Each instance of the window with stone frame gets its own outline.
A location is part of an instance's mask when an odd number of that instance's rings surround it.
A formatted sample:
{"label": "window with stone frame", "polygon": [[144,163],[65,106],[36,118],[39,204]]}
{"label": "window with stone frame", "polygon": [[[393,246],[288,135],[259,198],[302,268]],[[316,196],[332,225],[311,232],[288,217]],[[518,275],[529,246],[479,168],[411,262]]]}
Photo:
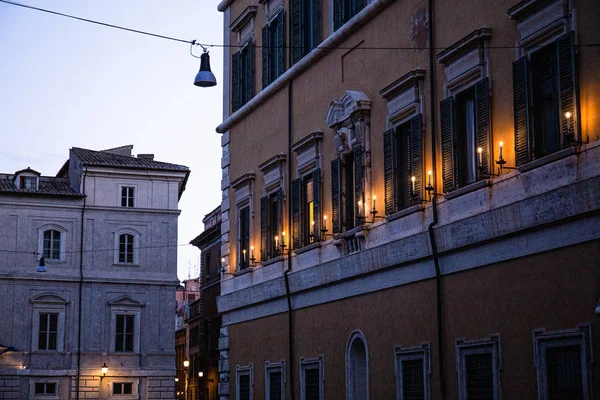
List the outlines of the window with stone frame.
{"label": "window with stone frame", "polygon": [[369,0],[333,0],[333,15],[334,31],[338,30],[342,26],[363,9],[369,2]]}
{"label": "window with stone frame", "polygon": [[44,231],[43,236],[43,249],[42,256],[47,260],[61,260],[61,232],[57,230],[52,229]]}
{"label": "window with stone frame", "polygon": [[489,339],[474,340],[456,339],[456,347],[457,366],[459,389],[459,400],[500,400],[501,396],[501,380],[500,373],[502,366],[500,339],[499,334],[491,335]]}
{"label": "window with stone frame", "polygon": [[444,65],[446,98],[440,104],[443,188],[446,193],[488,177],[493,171],[493,163],[491,143],[490,98],[490,82],[488,78],[489,52],[488,44],[491,37],[491,29],[483,27],[473,32],[438,54],[437,60]]}
{"label": "window with stone frame", "polygon": [[281,243],[283,228],[284,174],[284,167],[286,159],[286,154],[278,154],[266,161],[259,166],[263,174],[264,194],[261,198],[261,229],[260,260],[264,262],[280,255],[281,253]]}
{"label": "window with stone frame", "polygon": [[239,267],[240,269],[244,269],[249,267],[250,263],[250,219],[250,207],[246,206],[239,210],[239,220],[238,224],[239,230],[239,245],[241,256]]}
{"label": "window with stone frame", "polygon": [[254,17],[257,11],[257,6],[251,4],[238,16],[231,26],[232,31],[237,33],[238,44],[239,50],[231,56],[231,70],[232,78],[231,82],[232,112],[234,112],[247,103],[254,96],[255,80],[255,54],[254,31]]}
{"label": "window with stone frame", "polygon": [[253,364],[251,363],[245,366],[236,365],[236,399],[241,400],[253,400],[253,387],[254,383]]}
{"label": "window with stone frame", "polygon": [[265,11],[267,23],[262,29],[262,86],[264,88],[281,76],[285,70],[285,16],[283,4],[282,0],[267,0],[265,6]]}
{"label": "window with stone frame", "polygon": [[324,392],[324,358],[322,355],[313,359],[309,359],[302,357],[300,359],[300,386],[301,400],[323,400]]}
{"label": "window with stone frame", "polygon": [[57,294],[48,292],[44,292],[33,297],[30,301],[33,305],[32,347],[32,351],[51,352],[60,352],[64,351],[65,324],[67,307],[69,303],[65,298]]}
{"label": "window with stone frame", "polygon": [[545,2],[542,8],[536,4],[521,2],[508,10],[508,17],[517,21],[518,41],[517,52],[521,57],[513,63],[513,93],[516,164],[518,166],[576,144],[576,140],[580,137],[578,83],[575,44],[576,40],[572,3],[558,0]]}
{"label": "window with stone frame", "polygon": [[134,207],[135,193],[135,187],[131,186],[121,186],[121,206],[124,207]]}
{"label": "window with stone frame", "polygon": [[430,400],[430,376],[431,372],[430,367],[431,363],[430,356],[430,346],[427,342],[419,346],[409,347],[395,346],[395,353],[396,397],[399,400]]}
{"label": "window with stone frame", "polygon": [[110,330],[111,328],[110,346],[110,351],[117,353],[140,353],[141,309],[145,305],[127,296],[122,296],[107,303],[111,310]]}
{"label": "window with stone frame", "polygon": [[253,255],[254,247],[251,232],[252,232],[254,211],[253,210],[253,197],[255,173],[251,172],[235,180],[231,185],[235,192],[235,203],[237,242],[236,251],[238,271],[247,269],[251,264],[251,258],[256,257]]}
{"label": "window with stone frame", "polygon": [[29,381],[29,399],[34,399],[57,400],[61,398],[61,380],[57,378],[53,377],[32,377]]}
{"label": "window with stone frame", "polygon": [[290,33],[292,45],[292,53],[293,63],[297,63],[312,50],[320,44],[321,40],[321,10],[322,4],[321,0],[291,0],[290,9],[291,7],[291,31]]}
{"label": "window with stone frame", "polygon": [[267,361],[265,364],[265,374],[266,400],[285,400],[285,361],[283,360],[275,363]]}

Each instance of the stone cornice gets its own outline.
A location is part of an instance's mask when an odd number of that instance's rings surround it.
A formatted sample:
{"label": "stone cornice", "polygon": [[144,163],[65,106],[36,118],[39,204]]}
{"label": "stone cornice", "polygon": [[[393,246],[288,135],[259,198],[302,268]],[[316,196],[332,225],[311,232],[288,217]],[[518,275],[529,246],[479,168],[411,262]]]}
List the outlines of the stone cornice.
{"label": "stone cornice", "polygon": [[312,133],[306,136],[295,143],[291,147],[294,152],[298,152],[305,148],[305,147],[315,145],[318,141],[323,139],[323,131],[319,130]]}
{"label": "stone cornice", "polygon": [[445,49],[436,56],[437,62],[444,64],[448,64],[470,51],[474,49],[482,46],[484,41],[490,39],[492,31],[490,28],[483,27],[474,31],[450,46]]}
{"label": "stone cornice", "polygon": [[416,69],[411,71],[400,78],[380,91],[382,97],[388,100],[394,97],[398,93],[414,85],[418,81],[423,80],[425,75],[425,71],[421,69]]}

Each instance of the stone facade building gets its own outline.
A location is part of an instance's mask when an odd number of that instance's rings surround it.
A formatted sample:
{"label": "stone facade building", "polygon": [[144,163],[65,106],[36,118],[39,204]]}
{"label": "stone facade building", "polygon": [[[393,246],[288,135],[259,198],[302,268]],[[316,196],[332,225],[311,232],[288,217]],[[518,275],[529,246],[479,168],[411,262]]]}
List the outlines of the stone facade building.
{"label": "stone facade building", "polygon": [[219,395],[221,399],[512,399],[597,398],[600,352],[599,328],[600,266],[600,30],[600,9],[593,0],[406,1],[374,0],[223,0],[218,6],[224,17],[224,116],[216,131],[222,134],[222,194],[221,253],[224,260],[218,309],[222,316]]}
{"label": "stone facade building", "polygon": [[177,234],[178,204],[190,172],[186,166],[155,161],[151,154],[131,156],[132,145],[101,151],[72,148],[67,161],[55,177],[45,177],[30,169],[0,175],[0,329],[0,399],[93,399],[174,398],[175,356],[174,348],[175,328],[175,290],[179,283],[177,277]]}

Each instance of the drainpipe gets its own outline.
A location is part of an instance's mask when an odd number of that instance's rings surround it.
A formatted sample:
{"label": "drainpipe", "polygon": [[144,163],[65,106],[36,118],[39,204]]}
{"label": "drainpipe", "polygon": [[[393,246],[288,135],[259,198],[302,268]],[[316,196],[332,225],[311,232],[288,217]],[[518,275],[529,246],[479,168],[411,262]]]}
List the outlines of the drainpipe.
{"label": "drainpipe", "polygon": [[[288,340],[289,344],[289,364],[290,378],[289,378],[291,394],[290,399],[294,400],[294,371],[293,342],[293,331],[292,308],[290,288],[288,275],[291,270],[291,254],[288,252],[287,263],[287,267],[284,273],[285,286],[288,308],[288,330],[289,336]],[[287,194],[288,216],[288,227],[292,228],[292,206],[291,202],[292,180],[291,178],[292,174],[292,92],[292,81],[290,78],[288,81],[288,153],[287,157],[288,171],[288,190]],[[292,235],[290,235],[289,242],[289,247],[291,250],[292,242]]]}
{"label": "drainpipe", "polygon": [[81,343],[82,309],[82,295],[83,273],[83,257],[84,235],[84,215],[86,204],[86,198],[85,188],[87,172],[87,167],[84,167],[83,183],[83,187],[82,191],[84,196],[83,200],[83,204],[81,212],[80,231],[80,263],[79,268],[80,272],[79,283],[78,312],[78,328],[77,351],[77,362],[76,399],[79,400],[80,388]]}
{"label": "drainpipe", "polygon": [[432,159],[432,170],[434,186],[432,201],[432,208],[433,220],[429,225],[428,229],[436,276],[436,301],[437,325],[438,362],[440,385],[440,394],[442,400],[446,400],[446,384],[445,380],[443,328],[441,275],[437,245],[433,228],[438,222],[437,206],[436,153],[436,132],[435,95],[435,83],[436,79],[434,53],[434,35],[433,0],[428,0],[428,11],[429,61],[430,117],[431,115],[431,137]]}

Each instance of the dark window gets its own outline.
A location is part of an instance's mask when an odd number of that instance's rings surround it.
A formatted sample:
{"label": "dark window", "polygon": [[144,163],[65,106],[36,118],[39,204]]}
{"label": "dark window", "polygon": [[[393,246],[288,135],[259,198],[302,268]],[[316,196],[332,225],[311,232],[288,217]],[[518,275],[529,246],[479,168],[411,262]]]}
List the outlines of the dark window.
{"label": "dark window", "polygon": [[456,166],[458,174],[458,184],[460,188],[476,181],[477,174],[476,171],[476,153],[477,145],[475,128],[475,89],[472,87],[456,95],[457,138],[456,147]]}
{"label": "dark window", "polygon": [[334,0],[334,11],[334,30],[338,29],[347,22],[365,7],[368,1],[369,0]]}
{"label": "dark window", "polygon": [[46,313],[41,313],[39,316],[39,331],[38,350],[57,350],[57,343],[58,321],[58,314]]}
{"label": "dark window", "polygon": [[250,250],[249,246],[250,224],[250,216],[249,207],[245,207],[240,210],[239,215],[239,233],[240,253],[239,251],[240,260],[239,264],[241,269],[247,268],[249,265]]}
{"label": "dark window", "polygon": [[56,383],[42,382],[39,382],[35,383],[35,389],[34,387],[35,394],[56,394]]}
{"label": "dark window", "polygon": [[212,256],[210,251],[209,249],[204,258],[205,274],[207,280],[210,279],[211,273],[211,266]]}
{"label": "dark window", "polygon": [[315,235],[313,230],[315,222],[314,209],[314,192],[313,188],[314,184],[311,174],[303,178],[302,203],[303,210],[302,211],[303,218],[302,225],[303,243],[308,244],[315,242]]}
{"label": "dark window", "polygon": [[465,356],[466,383],[467,395],[467,400],[494,400],[493,376],[492,357],[492,353],[484,353],[480,354],[471,354]]}
{"label": "dark window", "polygon": [[116,318],[115,346],[115,352],[132,352],[134,348],[133,342],[134,342],[134,315],[117,315]]}
{"label": "dark window", "polygon": [[251,42],[239,51],[232,55],[232,111],[234,112],[245,104],[254,96],[255,62],[255,48],[254,43]]}
{"label": "dark window", "polygon": [[293,62],[296,63],[301,59],[319,44],[321,39],[321,0],[291,0],[292,26],[291,33]]}
{"label": "dark window", "polygon": [[261,258],[263,262],[279,255],[281,248],[277,245],[281,243],[276,241],[275,237],[281,235],[281,221],[282,199],[283,197],[281,188],[276,191],[262,198],[261,199]]}
{"label": "dark window", "polygon": [[43,243],[43,257],[47,259],[60,259],[60,250],[61,236],[61,232],[56,230],[48,230],[44,232]]}
{"label": "dark window", "polygon": [[131,234],[121,234],[119,237],[119,263],[133,263],[134,261],[133,253],[134,247],[134,236]]}
{"label": "dark window", "polygon": [[129,187],[123,186],[121,189],[121,206],[124,207],[134,207],[134,194],[135,188],[133,187]]}
{"label": "dark window", "polygon": [[284,38],[285,33],[284,28],[284,14],[283,9],[269,24],[263,27],[262,34],[262,74],[263,88],[268,86],[272,82],[282,75],[285,69]]}
{"label": "dark window", "polygon": [[293,219],[292,234],[294,248],[299,248],[310,244],[319,240],[320,234],[320,201],[321,171],[318,167],[310,173],[292,182],[292,214]]}
{"label": "dark window", "polygon": [[417,359],[415,360],[406,360],[402,361],[402,380],[403,386],[402,388],[404,400],[424,400],[424,386],[423,363],[423,359]]}
{"label": "dark window", "polygon": [[305,392],[304,400],[320,400],[320,388],[319,369],[317,368],[304,369],[304,394]]}
{"label": "dark window", "polygon": [[279,371],[275,372],[269,372],[269,400],[281,400],[282,396],[281,397],[282,391],[282,373]]}
{"label": "dark window", "polygon": [[37,178],[35,177],[21,177],[20,180],[20,187],[21,189],[30,190],[36,190],[37,182]]}
{"label": "dark window", "polygon": [[546,349],[546,371],[548,390],[548,399],[553,400],[576,400],[584,398],[583,394],[581,360],[581,351],[580,346],[565,346],[563,347],[550,347]]}
{"label": "dark window", "polygon": [[[332,161],[331,167],[332,181],[332,227],[333,233],[339,233],[344,230],[349,230],[360,224],[364,223],[364,205],[363,180],[362,149],[360,144],[356,143],[353,147],[353,152],[346,155],[342,161],[338,159]],[[359,201],[362,207],[359,211]]]}
{"label": "dark window", "polygon": [[346,230],[351,230],[355,225],[355,209],[357,205],[354,201],[355,197],[355,158],[355,154],[349,154],[344,160],[344,183],[345,205],[345,222]]}
{"label": "dark window", "polygon": [[240,375],[239,378],[239,399],[242,400],[250,400],[250,376],[246,374],[247,375]]}
{"label": "dark window", "polygon": [[118,395],[133,394],[133,383],[114,383],[113,386],[113,393],[114,395]]}

